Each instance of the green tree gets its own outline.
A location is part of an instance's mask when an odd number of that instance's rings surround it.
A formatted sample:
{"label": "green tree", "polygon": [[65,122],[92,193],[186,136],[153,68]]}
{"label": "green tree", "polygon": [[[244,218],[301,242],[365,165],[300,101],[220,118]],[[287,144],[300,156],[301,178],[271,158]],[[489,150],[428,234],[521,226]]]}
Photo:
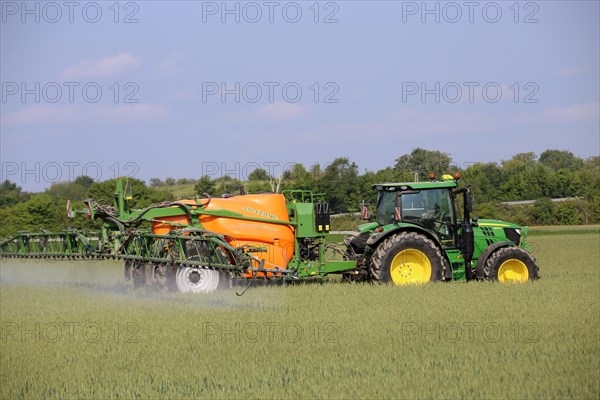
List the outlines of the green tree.
{"label": "green tree", "polygon": [[59,206],[59,201],[46,194],[37,194],[32,196],[29,200],[16,204],[12,206],[0,209],[0,220],[2,220],[2,224],[0,224],[0,235],[5,237],[20,231],[39,231],[42,229],[50,231],[59,231],[63,229],[66,218],[66,212],[64,208]]}
{"label": "green tree", "polygon": [[285,171],[284,174],[284,179],[293,180],[308,180],[311,176],[309,172],[306,169],[303,164],[299,163],[295,163],[292,167],[291,169]]}
{"label": "green tree", "polygon": [[536,164],[536,157],[535,153],[531,152],[524,153],[519,153],[515,155],[509,160],[503,160],[501,163],[502,167],[508,172],[522,171],[534,167]]}
{"label": "green tree", "polygon": [[89,188],[94,182],[93,178],[83,175],[78,177],[74,180],[74,184],[75,183],[82,186],[85,190],[89,189]]}
{"label": "green tree", "polygon": [[220,179],[215,180],[218,185],[217,193],[222,194],[233,194],[239,190],[242,185],[241,181],[237,179],[231,178],[233,177],[227,175],[223,175]]}
{"label": "green tree", "polygon": [[498,164],[494,163],[476,163],[466,168],[462,175],[463,182],[469,184],[473,193],[481,204],[493,201],[498,201],[504,197],[499,193],[501,189],[500,188],[504,180],[502,170]]}
{"label": "green tree", "polygon": [[[142,208],[155,203],[171,200],[172,196],[170,192],[147,187],[144,181],[133,178],[122,178],[124,187],[127,181],[129,181],[133,198],[128,205],[132,208]],[[90,186],[87,196],[102,204],[107,204],[112,205],[114,202],[114,195],[118,179],[112,179],[102,182],[96,182]]]}
{"label": "green tree", "polygon": [[537,163],[535,153],[531,152],[517,154],[509,160],[504,160],[501,162],[504,179],[500,188],[501,198],[502,201],[524,200],[528,200],[532,199],[531,195],[532,189],[530,186],[528,174],[536,167]]}
{"label": "green tree", "polygon": [[270,178],[266,170],[265,170],[261,168],[255,168],[248,176],[248,180],[251,181],[268,181]]}
{"label": "green tree", "polygon": [[17,186],[16,183],[13,183],[6,179],[0,186],[0,208],[5,207],[11,206],[21,201],[26,200],[25,194],[21,191],[21,187]]}
{"label": "green tree", "polygon": [[63,200],[68,199],[72,201],[80,201],[86,198],[88,188],[87,188],[80,184],[75,182],[59,182],[51,185],[51,187],[46,190],[45,193],[52,197]]}
{"label": "green tree", "polygon": [[150,187],[155,187],[153,188],[164,186],[164,183],[160,180],[162,179],[156,178],[151,178],[150,181]]}
{"label": "green tree", "polygon": [[209,177],[211,176],[203,175],[197,182],[194,187],[195,192],[200,195],[207,194],[211,196],[216,195],[216,186],[214,181]]}
{"label": "green tree", "polygon": [[291,168],[284,171],[282,185],[282,190],[306,190],[319,191],[318,185],[319,179],[322,175],[322,171],[320,171],[320,166],[316,165],[308,172],[302,163],[296,163]]}
{"label": "green tree", "polygon": [[577,170],[583,166],[583,160],[573,155],[573,153],[569,151],[563,150],[547,150],[542,152],[539,158],[539,162],[544,165],[556,171],[562,169],[566,169],[570,171]]}
{"label": "green tree", "polygon": [[272,192],[272,190],[271,186],[269,182],[264,180],[260,181],[261,180],[253,180],[248,182],[247,182],[245,186],[245,190],[249,193],[261,193]]}
{"label": "green tree", "polygon": [[316,163],[317,164],[312,165],[309,170],[311,175],[314,180],[318,180],[321,179],[324,173],[323,169],[321,168],[320,164]]}
{"label": "green tree", "polygon": [[563,225],[574,225],[581,224],[582,220],[581,205],[579,201],[567,200],[568,201],[563,201],[557,204],[555,209],[556,211],[556,223]]}
{"label": "green tree", "polygon": [[452,160],[449,154],[443,153],[439,151],[433,151],[420,148],[415,148],[410,154],[406,154],[396,159],[394,168],[397,180],[402,181],[412,181],[415,173],[419,175],[419,180],[426,180],[429,172],[433,172],[440,176],[443,174],[450,172],[450,164]]}
{"label": "green tree", "polygon": [[356,211],[359,207],[359,200],[357,194],[357,189],[359,188],[358,171],[358,166],[347,158],[336,158],[326,169],[324,174],[319,183],[320,189],[324,192],[332,210],[336,212]]}
{"label": "green tree", "polygon": [[368,203],[373,212],[376,201],[376,193],[372,187],[373,185],[381,183],[392,182],[395,180],[394,168],[389,167],[375,172],[367,171],[362,175],[358,177],[359,187],[358,185],[357,191],[356,202],[362,204],[362,202]]}
{"label": "green tree", "polygon": [[554,203],[548,198],[543,198],[536,201],[531,209],[531,212],[530,212],[533,223],[539,225],[554,225],[557,221],[555,215],[556,211],[556,207]]}
{"label": "green tree", "polygon": [[524,199],[538,199],[542,197],[552,197],[550,182],[552,171],[548,168],[541,164],[537,164],[532,167],[526,172],[521,172],[525,185],[525,189],[523,195]]}
{"label": "green tree", "polygon": [[578,190],[579,180],[575,173],[567,169],[562,168],[560,169],[549,173],[545,185],[548,190],[543,193],[547,196],[553,198],[574,197],[578,195],[579,189]]}

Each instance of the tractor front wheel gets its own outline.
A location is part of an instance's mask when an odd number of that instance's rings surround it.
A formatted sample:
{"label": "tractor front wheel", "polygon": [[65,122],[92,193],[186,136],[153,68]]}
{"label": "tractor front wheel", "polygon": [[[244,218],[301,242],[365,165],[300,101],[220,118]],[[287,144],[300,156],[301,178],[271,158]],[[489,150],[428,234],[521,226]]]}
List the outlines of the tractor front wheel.
{"label": "tractor front wheel", "polygon": [[503,283],[514,282],[525,282],[529,280],[534,280],[539,278],[539,268],[533,257],[525,250],[519,247],[503,247],[493,253],[487,260],[484,266],[483,275],[484,279],[498,281]]}
{"label": "tractor front wheel", "polygon": [[420,234],[413,232],[403,232],[385,239],[377,248],[371,260],[370,273],[375,280],[382,282],[391,282],[397,286],[409,284],[421,284],[441,280],[447,263],[440,250],[432,240]]}

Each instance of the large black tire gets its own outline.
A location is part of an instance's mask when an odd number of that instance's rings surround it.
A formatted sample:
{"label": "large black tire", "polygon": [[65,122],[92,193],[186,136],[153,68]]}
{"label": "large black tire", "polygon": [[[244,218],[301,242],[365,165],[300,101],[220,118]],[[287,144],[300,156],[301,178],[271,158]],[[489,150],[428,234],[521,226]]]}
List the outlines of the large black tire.
{"label": "large black tire", "polygon": [[440,248],[430,239],[423,235],[413,232],[404,232],[390,236],[378,245],[371,259],[369,270],[371,276],[374,280],[386,283],[392,283],[396,285],[415,284],[438,281],[442,279],[445,270],[448,266],[446,259],[442,256]]}
{"label": "large black tire", "polygon": [[532,280],[539,279],[539,267],[532,255],[523,248],[511,246],[512,247],[504,247],[497,250],[486,260],[483,269],[478,275],[483,277],[483,279],[488,280],[506,282],[524,282],[528,280]]}
{"label": "large black tire", "polygon": [[134,288],[142,287],[146,285],[146,277],[144,265],[140,262],[133,262],[130,267],[131,269],[131,280],[132,278]]}
{"label": "large black tire", "polygon": [[154,272],[155,280],[155,284],[158,290],[161,292],[175,291],[176,289],[174,281],[174,277],[173,266],[166,264],[160,264],[156,266]]}

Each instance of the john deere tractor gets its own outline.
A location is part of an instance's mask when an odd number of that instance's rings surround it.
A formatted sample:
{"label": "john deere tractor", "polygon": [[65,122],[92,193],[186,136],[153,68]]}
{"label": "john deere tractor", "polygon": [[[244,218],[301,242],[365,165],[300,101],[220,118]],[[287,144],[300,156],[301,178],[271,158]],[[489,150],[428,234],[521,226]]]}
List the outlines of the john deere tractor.
{"label": "john deere tractor", "polygon": [[527,229],[511,223],[495,220],[480,220],[472,217],[472,194],[468,187],[458,188],[459,175],[444,175],[441,181],[435,181],[435,176],[428,182],[378,184],[373,186],[377,193],[377,207],[373,221],[359,226],[358,231],[345,237],[348,258],[357,261],[357,269],[344,274],[347,280],[374,280],[398,285],[447,280],[493,280],[503,282],[522,282],[539,278],[539,268],[529,251],[526,241]]}

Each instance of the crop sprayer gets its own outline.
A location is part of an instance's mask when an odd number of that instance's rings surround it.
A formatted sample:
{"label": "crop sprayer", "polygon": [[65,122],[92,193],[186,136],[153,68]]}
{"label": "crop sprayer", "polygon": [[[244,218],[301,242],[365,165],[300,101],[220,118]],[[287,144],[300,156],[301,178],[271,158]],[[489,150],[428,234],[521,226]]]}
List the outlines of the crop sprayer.
{"label": "crop sprayer", "polygon": [[[293,190],[280,193],[244,194],[214,198],[206,195],[155,204],[142,209],[130,209],[131,191],[129,183],[118,181],[112,205],[102,205],[92,199],[84,200],[85,208],[75,212],[67,200],[67,213],[70,218],[83,213],[91,220],[102,220],[102,228],[99,234],[72,229],[59,232],[22,232],[0,242],[0,257],[34,258],[101,259],[111,258],[124,260],[125,279],[133,281],[134,286],[154,286],[162,290],[177,290],[183,292],[208,292],[230,286],[233,279],[247,279],[249,285],[257,279],[272,280],[298,280],[340,273],[344,280],[386,282],[396,285],[415,284],[437,281],[495,280],[502,282],[522,282],[539,278],[539,268],[526,246],[527,228],[499,220],[478,219],[471,217],[473,200],[469,187],[459,187],[459,176],[444,175],[439,182],[433,176],[426,182],[376,184],[376,209],[370,219],[344,238],[344,248],[327,241],[331,218],[329,206],[322,195],[303,190]],[[365,220],[371,214],[363,208]]]}

